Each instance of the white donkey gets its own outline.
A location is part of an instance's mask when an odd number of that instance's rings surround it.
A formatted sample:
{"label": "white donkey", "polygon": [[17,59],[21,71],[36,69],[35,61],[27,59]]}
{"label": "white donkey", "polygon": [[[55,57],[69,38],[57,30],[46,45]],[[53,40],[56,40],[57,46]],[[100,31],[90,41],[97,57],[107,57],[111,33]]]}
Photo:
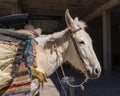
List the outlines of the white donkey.
{"label": "white donkey", "polygon": [[[66,10],[65,14],[66,24],[67,22],[67,27],[66,29],[56,33],[54,33],[50,35],[42,35],[39,37],[34,39],[38,42],[37,49],[37,62],[38,66],[37,68],[47,75],[47,77],[51,75],[56,69],[66,61],[70,62],[70,64],[80,71],[89,79],[95,79],[99,77],[101,73],[101,67],[99,62],[97,58],[93,49],[92,41],[90,37],[86,32],[85,29],[86,25],[83,21],[79,21],[77,17],[73,20],[69,13],[69,10]],[[31,96],[37,91],[40,89],[36,90],[36,83],[33,79],[31,86],[32,89]],[[54,43],[50,43],[53,42],[54,40]],[[37,84],[39,84],[38,82]]]}

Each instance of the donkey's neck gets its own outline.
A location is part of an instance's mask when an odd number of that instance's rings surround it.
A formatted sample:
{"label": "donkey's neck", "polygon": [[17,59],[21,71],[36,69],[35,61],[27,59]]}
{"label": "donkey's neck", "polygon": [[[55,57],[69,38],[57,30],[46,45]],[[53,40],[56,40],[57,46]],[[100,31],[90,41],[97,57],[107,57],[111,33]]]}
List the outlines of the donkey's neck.
{"label": "donkey's neck", "polygon": [[[61,32],[54,33],[50,35],[43,35],[38,38],[35,39],[38,41],[37,52],[37,58],[38,68],[47,74],[48,77],[50,75],[65,61],[66,57],[65,59],[66,55],[65,57],[69,44],[69,34],[68,29],[64,29],[66,30],[62,30]],[[50,39],[54,39],[54,44],[50,42],[48,42],[52,40]]]}

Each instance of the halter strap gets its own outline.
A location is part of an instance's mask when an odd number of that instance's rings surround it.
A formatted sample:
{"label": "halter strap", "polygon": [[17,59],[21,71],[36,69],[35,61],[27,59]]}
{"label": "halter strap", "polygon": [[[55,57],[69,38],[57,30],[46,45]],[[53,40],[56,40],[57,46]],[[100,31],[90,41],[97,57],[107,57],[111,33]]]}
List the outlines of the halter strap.
{"label": "halter strap", "polygon": [[[82,63],[84,64],[84,62],[79,51],[76,43],[75,40],[72,35],[77,32],[81,30],[81,28],[78,29],[73,32],[71,33],[73,34],[70,34],[72,40],[77,53],[79,57],[80,58]],[[88,81],[88,78],[86,77],[81,84],[77,85],[70,84],[66,79],[68,85],[72,87],[76,87],[74,88],[79,87],[83,90],[84,90],[84,85],[82,85]],[[83,71],[82,73],[84,73]],[[71,30],[70,29],[70,31],[71,31]]]}
{"label": "halter strap", "polygon": [[[81,60],[82,63],[84,63],[84,62],[81,56],[76,43],[74,37],[73,39],[73,34],[74,34],[82,29],[80,28],[76,30],[70,34],[72,40],[75,48],[78,55]],[[71,31],[71,30],[70,29],[70,31]]]}
{"label": "halter strap", "polygon": [[[82,28],[78,28],[78,29],[71,33],[71,35],[72,35],[81,30],[82,30]],[[70,28],[69,30],[71,31]]]}

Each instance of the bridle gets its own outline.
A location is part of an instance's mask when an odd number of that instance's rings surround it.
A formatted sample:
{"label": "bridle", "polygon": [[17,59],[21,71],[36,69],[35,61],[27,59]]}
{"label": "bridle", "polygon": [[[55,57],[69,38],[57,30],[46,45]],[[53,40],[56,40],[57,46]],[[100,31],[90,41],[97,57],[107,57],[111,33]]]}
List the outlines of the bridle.
{"label": "bridle", "polygon": [[[74,38],[73,37],[74,34],[81,30],[82,30],[82,28],[78,28],[78,29],[72,32],[71,31],[69,28],[70,34],[70,36],[74,45],[75,48],[80,60],[81,60],[81,62],[84,66],[85,63],[79,50],[76,42]],[[87,72],[85,71],[81,72],[84,74]],[[84,67],[85,69],[85,66]],[[86,68],[86,70],[87,70],[87,69]]]}
{"label": "bridle", "polygon": [[[69,28],[70,34],[70,36],[74,45],[75,48],[80,60],[81,60],[81,62],[86,70],[86,71],[81,72],[84,74],[85,74],[87,70],[85,66],[84,65],[85,63],[79,50],[76,42],[74,38],[73,37],[74,34],[81,30],[82,30],[82,28],[78,28],[78,29],[72,32],[71,31]],[[88,78],[87,76],[86,78]]]}
{"label": "bridle", "polygon": [[[73,37],[74,34],[79,31],[83,29],[81,28],[78,29],[73,32],[72,33],[70,29],[69,28],[70,33],[70,37],[71,37],[73,43],[77,53],[80,59],[82,64],[86,64],[85,63],[82,57],[80,52],[79,51],[77,44],[74,38]],[[87,82],[88,81],[88,77],[86,76],[84,77],[86,77],[82,83],[78,85],[76,85],[70,84],[68,80],[67,81],[68,77],[67,79],[65,75],[64,76],[64,71],[61,65],[61,69],[64,77],[68,85],[72,87],[80,87],[83,91],[84,89],[84,88],[83,84]],[[81,73],[85,74],[87,72],[85,71]],[[84,66],[84,68],[85,68],[85,67]],[[87,69],[86,68],[86,70],[87,70]]]}
{"label": "bridle", "polygon": [[[76,30],[75,31],[70,33],[70,37],[71,37],[73,43],[77,53],[82,63],[84,64],[84,62],[82,58],[78,48],[77,45],[77,44],[74,38],[73,37],[74,34],[83,29],[80,28]],[[69,31],[71,31],[70,28]]]}

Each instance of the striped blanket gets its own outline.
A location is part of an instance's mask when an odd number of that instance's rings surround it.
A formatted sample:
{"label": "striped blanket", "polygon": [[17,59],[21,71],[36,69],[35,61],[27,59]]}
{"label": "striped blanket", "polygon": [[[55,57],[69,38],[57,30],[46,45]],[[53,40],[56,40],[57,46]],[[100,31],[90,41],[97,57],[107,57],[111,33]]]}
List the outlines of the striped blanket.
{"label": "striped blanket", "polygon": [[9,83],[7,86],[0,90],[0,96],[2,95],[5,96],[30,96],[30,83],[31,85],[30,78],[28,68],[27,69],[26,64],[22,63],[24,64],[21,63],[19,66],[17,73],[14,79],[10,82]]}
{"label": "striped blanket", "polygon": [[34,63],[33,44],[35,43],[33,39],[32,39],[30,35],[25,34],[21,33],[17,33],[16,31],[5,29],[0,29],[0,53],[3,53],[1,54],[0,55],[0,96],[29,96],[30,94],[30,86],[31,82],[30,73],[31,75],[30,66]]}

